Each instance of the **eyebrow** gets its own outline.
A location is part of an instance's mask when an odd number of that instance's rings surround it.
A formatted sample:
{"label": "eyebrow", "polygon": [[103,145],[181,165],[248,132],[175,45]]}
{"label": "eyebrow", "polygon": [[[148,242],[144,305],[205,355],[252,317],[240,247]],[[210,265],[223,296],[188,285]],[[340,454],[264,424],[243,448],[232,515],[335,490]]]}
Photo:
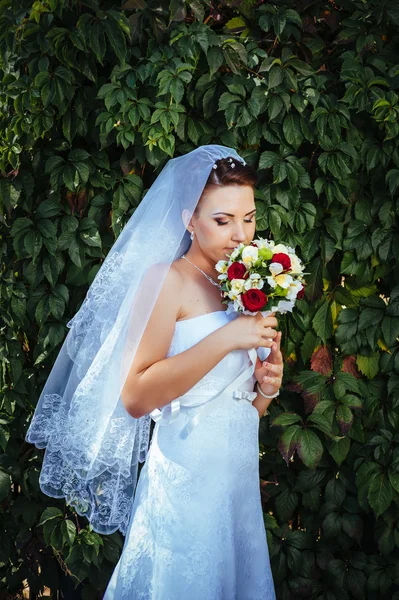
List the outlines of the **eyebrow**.
{"label": "eyebrow", "polygon": [[[215,215],[222,214],[228,216],[230,216],[234,217],[235,215],[229,213],[223,212],[216,212],[218,213],[213,213],[213,217]],[[247,213],[243,216],[247,216],[252,213],[256,211],[256,209],[253,209],[253,210]]]}

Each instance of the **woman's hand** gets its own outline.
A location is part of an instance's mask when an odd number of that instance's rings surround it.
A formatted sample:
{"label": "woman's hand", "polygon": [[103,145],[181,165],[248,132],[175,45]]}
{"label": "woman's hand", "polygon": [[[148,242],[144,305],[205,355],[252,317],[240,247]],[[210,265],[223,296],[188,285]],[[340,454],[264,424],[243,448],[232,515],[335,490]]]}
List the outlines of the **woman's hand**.
{"label": "woman's hand", "polygon": [[283,373],[283,359],[280,347],[281,337],[281,331],[278,331],[276,336],[273,341],[271,347],[271,351],[265,362],[263,362],[257,357],[254,374],[263,392],[267,395],[272,395],[280,389],[282,383]]}
{"label": "woman's hand", "polygon": [[237,317],[224,326],[229,351],[239,349],[248,349],[260,347],[267,347],[271,348],[274,340],[278,334],[275,327],[279,324],[273,313],[267,317],[263,317],[261,313],[257,313],[255,316],[242,314]]}

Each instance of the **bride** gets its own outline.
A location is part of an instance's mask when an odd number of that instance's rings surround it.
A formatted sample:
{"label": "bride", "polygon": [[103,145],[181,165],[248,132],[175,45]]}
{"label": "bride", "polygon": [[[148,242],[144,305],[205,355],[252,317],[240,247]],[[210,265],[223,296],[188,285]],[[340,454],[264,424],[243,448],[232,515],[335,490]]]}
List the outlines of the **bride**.
{"label": "bride", "polygon": [[[255,173],[232,148],[209,144],[168,162],[181,161],[173,172],[163,170],[135,213],[145,202],[147,222],[147,248],[151,256],[140,269],[137,244],[134,252],[131,235],[117,246],[128,224],[109,253],[124,255],[91,287],[79,312],[69,324],[72,336],[65,353],[61,351],[39,402],[26,439],[47,448],[40,481],[43,492],[63,497],[80,513],[87,515],[95,530],[106,534],[119,528],[126,536],[123,550],[104,595],[104,600],[276,600],[260,499],[258,431],[260,418],[280,389],[282,377],[281,333],[276,331],[277,320],[273,314],[267,318],[226,311],[221,299],[215,264],[242,242],[248,245],[255,235]],[[50,393],[50,381],[61,355],[77,366],[68,406],[60,392]],[[162,190],[175,198],[175,214],[163,204],[159,213],[150,202]],[[135,267],[128,272],[140,282],[132,294],[130,281],[121,276],[129,263]],[[184,230],[172,240],[166,214]],[[254,349],[269,349],[268,362],[260,361]],[[146,448],[150,418],[155,421],[150,447]],[[90,398],[93,415],[83,406],[82,397]],[[138,460],[146,459],[135,487]],[[50,425],[67,440],[49,435]],[[122,293],[114,284],[116,271],[119,284],[126,283]],[[114,390],[118,389],[117,403],[111,407]],[[98,294],[106,281],[108,294]],[[102,332],[89,340],[88,332]],[[102,309],[110,322],[99,318]],[[74,435],[67,435],[68,420]],[[97,390],[97,406],[92,393]]]}

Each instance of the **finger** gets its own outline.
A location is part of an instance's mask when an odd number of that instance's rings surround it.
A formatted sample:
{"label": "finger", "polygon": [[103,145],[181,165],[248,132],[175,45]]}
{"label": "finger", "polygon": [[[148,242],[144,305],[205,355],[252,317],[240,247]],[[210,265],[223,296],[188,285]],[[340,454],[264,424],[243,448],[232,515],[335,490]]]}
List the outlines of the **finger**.
{"label": "finger", "polygon": [[260,356],[257,356],[256,361],[255,370],[256,370],[262,367],[262,362],[259,357]]}
{"label": "finger", "polygon": [[259,343],[259,346],[262,347],[266,347],[272,349],[273,340],[267,339],[269,338],[264,338],[262,337]]}
{"label": "finger", "polygon": [[266,362],[262,364],[265,367],[269,370],[274,374],[278,376],[279,376],[282,374],[283,370],[282,366],[277,364],[274,364]]}
{"label": "finger", "polygon": [[277,351],[281,350],[280,349],[280,345],[282,333],[280,330],[278,333],[279,335],[274,338],[273,341],[272,350]]}
{"label": "finger", "polygon": [[281,378],[277,377],[266,376],[263,378],[263,382],[279,388],[281,385]]}
{"label": "finger", "polygon": [[265,321],[262,323],[264,327],[271,327],[275,328],[278,326],[278,322],[276,318],[274,317],[268,317],[267,320],[267,322]]}
{"label": "finger", "polygon": [[271,338],[276,338],[278,334],[278,332],[274,329],[269,327],[267,328],[266,328],[262,334],[263,336]]}

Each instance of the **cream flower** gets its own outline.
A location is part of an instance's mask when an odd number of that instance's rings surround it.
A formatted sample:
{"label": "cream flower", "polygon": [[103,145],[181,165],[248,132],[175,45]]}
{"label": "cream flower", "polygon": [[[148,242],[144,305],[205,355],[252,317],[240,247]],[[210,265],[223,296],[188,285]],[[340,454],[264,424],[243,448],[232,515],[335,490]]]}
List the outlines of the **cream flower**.
{"label": "cream flower", "polygon": [[255,243],[259,249],[261,248],[265,248],[272,249],[274,252],[275,242],[272,240],[268,240],[263,238],[259,238],[252,241]]}
{"label": "cream flower", "polygon": [[264,282],[261,277],[258,273],[252,273],[246,281],[245,280],[244,287],[247,292],[250,289],[260,289],[264,286]]}
{"label": "cream flower", "polygon": [[237,296],[243,292],[245,281],[244,279],[233,279],[231,282],[231,288],[229,296],[233,300],[233,296]]}
{"label": "cream flower", "polygon": [[242,251],[242,255],[241,260],[247,268],[249,268],[257,261],[258,257],[258,248],[255,246],[246,246]]}
{"label": "cream flower", "polygon": [[274,254],[279,253],[284,253],[288,255],[288,247],[283,244],[278,244],[274,246],[273,250]]}
{"label": "cream flower", "polygon": [[270,310],[270,312],[278,312],[283,314],[287,312],[287,311],[292,312],[292,310],[295,304],[296,303],[290,300],[289,301],[285,300],[279,300],[277,304],[278,305],[273,305]]}
{"label": "cream flower", "polygon": [[289,300],[295,300],[299,291],[303,289],[303,285],[298,281],[294,281],[289,285],[288,290],[286,297]]}
{"label": "cream flower", "polygon": [[288,274],[279,274],[281,275],[276,275],[274,279],[279,286],[284,289],[288,289],[291,284],[294,280],[292,276]]}
{"label": "cream flower", "polygon": [[282,273],[283,269],[282,265],[279,263],[270,263],[269,268],[271,275],[266,277],[267,281],[272,288],[274,288],[278,285],[285,289],[287,289],[294,280],[292,276],[287,274]]}
{"label": "cream flower", "polygon": [[233,250],[229,256],[230,256],[230,259],[235,260],[233,259],[237,258],[240,252],[240,245]]}
{"label": "cream flower", "polygon": [[282,263],[270,263],[269,268],[269,269],[273,276],[279,275],[283,270],[283,266],[280,264]]}
{"label": "cream flower", "polygon": [[290,254],[289,256],[291,261],[291,271],[294,273],[302,273],[303,271],[303,267],[299,258],[294,254]]}
{"label": "cream flower", "polygon": [[216,263],[215,267],[216,271],[220,273],[226,273],[228,269],[228,265],[226,261],[222,260],[220,260]]}

